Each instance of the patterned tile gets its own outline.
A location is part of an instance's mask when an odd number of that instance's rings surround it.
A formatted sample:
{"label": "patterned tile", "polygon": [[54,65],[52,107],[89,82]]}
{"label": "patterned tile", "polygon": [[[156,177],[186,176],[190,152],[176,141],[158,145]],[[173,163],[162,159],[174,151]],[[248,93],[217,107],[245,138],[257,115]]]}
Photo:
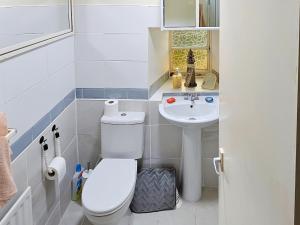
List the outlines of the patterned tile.
{"label": "patterned tile", "polygon": [[174,31],[173,33],[172,31],[172,36],[171,40],[172,42],[171,47],[174,48],[204,48],[208,47],[209,39],[209,35],[208,31]]}
{"label": "patterned tile", "polygon": [[171,47],[170,56],[170,71],[176,71],[176,67],[182,72],[186,72],[187,68],[187,61],[188,49],[192,49],[194,53],[196,62],[195,61],[195,66],[196,70],[201,71],[205,71],[209,69],[209,31],[175,31],[171,33],[170,49]]}
{"label": "patterned tile", "polygon": [[[170,56],[171,64],[171,71],[175,71],[178,67],[181,72],[186,72],[187,68],[187,58],[189,49],[172,49],[171,52],[171,58]],[[194,54],[195,58],[195,66],[196,70],[208,70],[209,68],[208,58],[209,58],[208,50],[204,49],[193,49]]]}

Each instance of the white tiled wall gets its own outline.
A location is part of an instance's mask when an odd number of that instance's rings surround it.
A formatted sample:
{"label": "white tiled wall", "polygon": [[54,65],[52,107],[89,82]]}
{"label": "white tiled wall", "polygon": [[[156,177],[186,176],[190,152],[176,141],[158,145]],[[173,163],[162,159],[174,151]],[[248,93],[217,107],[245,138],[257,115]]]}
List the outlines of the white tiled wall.
{"label": "white tiled wall", "polygon": [[[16,140],[29,129],[75,88],[74,53],[74,37],[69,37],[2,62],[0,62],[0,111],[6,112],[8,119],[9,127],[17,128],[18,134],[13,138],[12,143]],[[74,171],[75,164],[78,160],[76,129],[76,103],[72,102],[54,121],[60,128],[62,139],[61,141],[63,153],[67,161],[67,174],[60,187],[56,187],[54,183],[50,183],[43,180],[42,171],[41,149],[37,139],[13,161],[12,165],[14,177],[18,187],[18,193],[6,206],[0,210],[0,218],[4,215],[20,194],[25,190],[27,186],[31,186],[33,195],[33,207],[34,225],[53,225],[58,224],[60,217],[70,200],[70,186],[69,182]],[[41,134],[47,136],[50,152],[53,152],[52,134],[50,133],[51,125]]]}
{"label": "white tiled wall", "polygon": [[219,31],[212,31],[211,34],[211,65],[212,69],[218,72],[219,72]]}
{"label": "white tiled wall", "polygon": [[44,168],[42,159],[40,143],[38,143],[39,137],[30,145],[28,147],[12,164],[13,176],[16,182],[18,190],[17,195],[0,210],[0,219],[7,212],[12,205],[27,187],[27,186],[31,186],[33,199],[33,215],[34,225],[58,225],[60,219],[70,201],[71,192],[71,187],[70,183],[75,169],[75,165],[78,161],[76,127],[76,102],[73,102],[58,116],[56,120],[47,127],[41,134],[48,140],[47,142],[49,146],[48,155],[48,160],[51,160],[54,154],[54,147],[53,138],[51,130],[53,124],[56,124],[60,128],[61,138],[62,156],[66,159],[67,165],[67,172],[65,177],[58,187],[55,182],[50,182],[44,179],[43,172]]}
{"label": "white tiled wall", "polygon": [[148,85],[150,86],[156,81],[164,74],[168,72],[169,68],[169,32],[163,31],[162,32],[160,28],[150,28],[149,30],[148,47],[149,55],[148,68],[149,68],[148,73]]}
{"label": "white tiled wall", "polygon": [[[66,12],[68,12],[68,6],[65,4],[55,5],[55,4],[46,6],[41,4],[42,5],[30,5],[28,1],[27,2],[28,5],[19,5],[15,2],[15,6],[0,6],[0,48],[6,47],[11,45],[30,40],[34,38],[38,38],[44,35],[49,34],[55,33],[59,31],[69,29],[69,18]],[[23,15],[21,16],[15,16],[17,15]]]}
{"label": "white tiled wall", "polygon": [[[75,40],[76,64],[76,86],[79,88],[148,88],[148,70],[149,56],[153,56],[153,54],[149,55],[148,45],[149,35],[149,27],[160,27],[160,10],[159,6],[136,5],[120,5],[90,4],[79,4],[75,6],[76,31]],[[158,77],[163,75],[159,73]]]}
{"label": "white tiled wall", "polygon": [[[159,102],[154,101],[134,100],[121,100],[119,103],[119,107],[120,111],[142,111],[146,112],[145,131],[145,148],[143,158],[141,164],[144,167],[160,167],[171,166],[176,168],[178,176],[179,175],[181,158],[182,144],[182,129],[171,124],[160,116],[158,109]],[[103,114],[104,106],[104,100],[77,100],[77,111],[78,125],[77,129],[78,135],[78,144],[79,158],[85,166],[89,160],[95,165],[96,159],[101,155],[100,134],[100,118]],[[213,167],[213,157],[218,156],[218,124],[204,129],[202,139],[203,137],[203,178],[204,186],[209,187],[218,187],[218,178]]]}
{"label": "white tiled wall", "polygon": [[102,4],[119,5],[144,5],[159,6],[160,4],[160,0],[74,0],[76,4]]}
{"label": "white tiled wall", "polygon": [[1,78],[0,87],[0,111],[6,112],[10,127],[14,127],[18,129],[18,133],[14,140],[21,136],[25,132],[29,129],[41,118],[47,113],[75,87],[74,68],[74,38],[70,37],[35,50],[34,50],[0,63],[0,74]]}

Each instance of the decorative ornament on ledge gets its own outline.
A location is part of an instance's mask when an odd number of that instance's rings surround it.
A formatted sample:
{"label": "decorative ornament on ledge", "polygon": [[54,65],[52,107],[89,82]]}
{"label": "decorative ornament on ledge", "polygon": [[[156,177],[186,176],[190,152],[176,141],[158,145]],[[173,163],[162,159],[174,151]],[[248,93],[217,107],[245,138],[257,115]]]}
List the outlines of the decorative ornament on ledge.
{"label": "decorative ornament on ledge", "polygon": [[184,86],[190,88],[197,87],[197,85],[195,77],[195,60],[193,51],[190,49],[188,54],[187,61],[187,72],[185,82]]}

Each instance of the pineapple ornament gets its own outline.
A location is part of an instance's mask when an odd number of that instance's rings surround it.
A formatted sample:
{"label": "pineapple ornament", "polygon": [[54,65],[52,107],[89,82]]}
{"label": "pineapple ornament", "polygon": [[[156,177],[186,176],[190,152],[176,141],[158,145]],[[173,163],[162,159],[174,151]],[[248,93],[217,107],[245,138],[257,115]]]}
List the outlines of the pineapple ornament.
{"label": "pineapple ornament", "polygon": [[187,60],[187,72],[185,82],[185,87],[194,88],[192,87],[197,87],[197,85],[195,75],[195,60],[193,51],[190,49],[188,53]]}

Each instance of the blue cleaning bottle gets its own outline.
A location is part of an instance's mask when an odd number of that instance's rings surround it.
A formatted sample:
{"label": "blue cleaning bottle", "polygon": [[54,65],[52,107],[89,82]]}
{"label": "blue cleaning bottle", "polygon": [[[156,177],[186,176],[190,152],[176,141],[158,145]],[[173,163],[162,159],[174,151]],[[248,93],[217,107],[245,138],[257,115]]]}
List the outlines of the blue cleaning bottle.
{"label": "blue cleaning bottle", "polygon": [[72,179],[72,199],[73,201],[77,201],[80,200],[82,188],[82,171],[81,164],[77,164],[76,167],[75,172]]}

